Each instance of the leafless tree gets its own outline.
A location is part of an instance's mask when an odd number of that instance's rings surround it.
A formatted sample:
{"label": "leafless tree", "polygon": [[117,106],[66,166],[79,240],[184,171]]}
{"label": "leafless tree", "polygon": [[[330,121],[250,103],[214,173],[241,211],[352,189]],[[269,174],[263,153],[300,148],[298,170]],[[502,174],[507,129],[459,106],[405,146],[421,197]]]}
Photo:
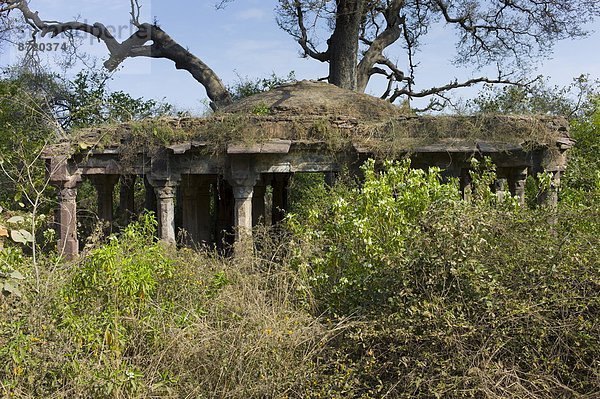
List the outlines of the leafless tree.
{"label": "leafless tree", "polygon": [[[527,62],[549,53],[554,43],[560,39],[581,37],[587,33],[581,27],[600,14],[600,2],[593,0],[483,0],[479,1],[469,0],[280,0],[277,11],[279,25],[297,40],[305,56],[329,64],[329,82],[355,91],[364,91],[370,79],[377,75],[384,76],[389,83],[382,97],[395,101],[399,96],[424,97],[439,94],[451,89],[482,83],[520,83],[521,75],[514,73],[523,69]],[[498,74],[493,77],[479,77],[460,82],[453,81],[443,86],[414,91],[415,69],[418,65],[417,52],[424,37],[436,23],[444,24],[448,31],[454,30],[457,38],[455,62],[462,65],[470,65],[476,68],[490,64],[498,66]],[[387,52],[403,53],[403,68]],[[319,37],[324,31],[325,38]]]}

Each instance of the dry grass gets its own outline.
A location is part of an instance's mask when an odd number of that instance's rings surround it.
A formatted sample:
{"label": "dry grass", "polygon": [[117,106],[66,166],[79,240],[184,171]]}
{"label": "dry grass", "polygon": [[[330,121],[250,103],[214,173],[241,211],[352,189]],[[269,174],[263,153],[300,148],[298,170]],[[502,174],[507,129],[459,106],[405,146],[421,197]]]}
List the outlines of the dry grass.
{"label": "dry grass", "polygon": [[[173,276],[161,282],[154,297],[133,316],[125,312],[111,316],[123,332],[122,345],[112,348],[106,332],[90,330],[84,322],[76,331],[64,327],[62,304],[64,290],[78,266],[57,264],[43,273],[43,291],[35,292],[31,286],[22,300],[0,299],[4,319],[0,324],[0,356],[3,366],[0,370],[0,397],[27,398],[37,397],[58,398],[85,397],[130,398],[134,397],[191,398],[258,398],[299,397],[294,391],[313,367],[312,360],[332,334],[297,299],[298,281],[294,274],[282,267],[265,267],[266,261],[257,258],[243,265],[211,254],[171,249],[166,249],[175,266]],[[92,350],[84,342],[96,333],[104,344]]]}

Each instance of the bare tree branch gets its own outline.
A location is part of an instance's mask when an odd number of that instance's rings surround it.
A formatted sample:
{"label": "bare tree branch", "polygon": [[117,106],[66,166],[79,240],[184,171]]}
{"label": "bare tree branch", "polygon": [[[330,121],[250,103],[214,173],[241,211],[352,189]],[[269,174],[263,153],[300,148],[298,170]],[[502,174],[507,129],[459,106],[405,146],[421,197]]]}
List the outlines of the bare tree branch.
{"label": "bare tree branch", "polygon": [[[131,9],[132,23],[139,29],[120,44],[117,40],[103,24],[97,22],[92,25],[75,21],[65,22],[50,22],[42,20],[37,13],[31,10],[25,0],[2,0],[0,4],[4,5],[1,9],[18,9],[34,31],[34,35],[55,37],[60,34],[76,31],[84,32],[93,36],[106,45],[110,55],[103,65],[110,71],[115,70],[124,60],[130,57],[141,57],[164,58],[173,61],[178,69],[186,70],[201,84],[205,87],[208,96],[212,102],[211,107],[215,109],[230,104],[232,100],[222,81],[210,67],[176,42],[158,26],[138,21],[140,8],[137,0],[131,0]],[[153,41],[151,45],[146,45],[149,41]]]}
{"label": "bare tree branch", "polygon": [[322,62],[328,61],[330,57],[329,51],[323,52],[318,52],[310,43],[308,36],[306,27],[304,23],[304,13],[302,9],[302,4],[300,0],[295,0],[295,4],[298,27],[300,32],[300,36],[298,38],[298,42],[306,55]]}
{"label": "bare tree branch", "polygon": [[137,27],[140,27],[139,17],[141,9],[141,7],[139,4],[138,0],[130,0],[131,8],[131,12],[130,12],[132,24]]}
{"label": "bare tree branch", "polygon": [[[362,58],[357,67],[357,90],[361,92],[365,90],[371,75],[370,71],[376,63],[381,63],[387,66],[390,64],[388,59],[383,55],[383,51],[389,46],[394,43],[400,38],[402,32],[401,25],[405,22],[405,18],[399,14],[404,4],[404,0],[394,0],[383,12],[386,22],[386,28],[380,33],[376,37],[371,43],[368,48],[364,53]],[[392,70],[400,76],[399,70],[394,66]]]}
{"label": "bare tree branch", "polygon": [[527,86],[530,82],[525,83],[523,82],[516,82],[509,79],[500,77],[496,79],[492,79],[484,77],[470,79],[462,82],[455,81],[442,86],[429,88],[418,92],[414,92],[406,87],[396,89],[388,101],[393,102],[400,96],[407,96],[410,98],[420,98],[432,95],[439,95],[444,92],[454,89],[468,87],[481,83],[498,84],[502,84],[520,86]]}

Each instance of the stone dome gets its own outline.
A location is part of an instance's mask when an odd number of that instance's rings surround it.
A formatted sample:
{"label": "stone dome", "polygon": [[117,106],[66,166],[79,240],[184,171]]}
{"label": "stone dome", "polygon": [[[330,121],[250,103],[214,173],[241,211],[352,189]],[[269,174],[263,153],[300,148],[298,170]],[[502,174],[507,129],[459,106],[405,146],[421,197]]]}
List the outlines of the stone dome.
{"label": "stone dome", "polygon": [[266,114],[278,117],[292,117],[305,116],[334,117],[348,119],[358,119],[364,121],[386,120],[403,114],[400,108],[384,100],[365,94],[343,89],[328,83],[304,80],[295,83],[283,85],[266,92],[260,93],[240,100],[224,108],[220,112],[225,113],[262,115]]}

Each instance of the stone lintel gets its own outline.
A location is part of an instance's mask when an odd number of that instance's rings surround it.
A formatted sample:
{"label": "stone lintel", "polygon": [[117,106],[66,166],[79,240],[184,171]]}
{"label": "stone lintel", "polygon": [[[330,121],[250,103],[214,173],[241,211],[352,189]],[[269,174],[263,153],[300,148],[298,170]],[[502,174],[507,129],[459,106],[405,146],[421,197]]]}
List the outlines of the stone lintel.
{"label": "stone lintel", "polygon": [[58,186],[65,186],[70,185],[74,187],[81,181],[81,172],[74,163],[68,161],[72,159],[68,156],[56,156],[50,158],[46,165],[48,177],[50,182]]}
{"label": "stone lintel", "polygon": [[[151,158],[150,163],[150,175],[149,179],[159,181],[163,181],[174,180],[174,171],[172,171],[170,155],[166,148],[162,148]],[[179,180],[178,176],[175,180]]]}
{"label": "stone lintel", "polygon": [[272,139],[264,142],[251,144],[229,144],[227,148],[227,154],[287,154],[289,151],[292,143],[291,140]]}

